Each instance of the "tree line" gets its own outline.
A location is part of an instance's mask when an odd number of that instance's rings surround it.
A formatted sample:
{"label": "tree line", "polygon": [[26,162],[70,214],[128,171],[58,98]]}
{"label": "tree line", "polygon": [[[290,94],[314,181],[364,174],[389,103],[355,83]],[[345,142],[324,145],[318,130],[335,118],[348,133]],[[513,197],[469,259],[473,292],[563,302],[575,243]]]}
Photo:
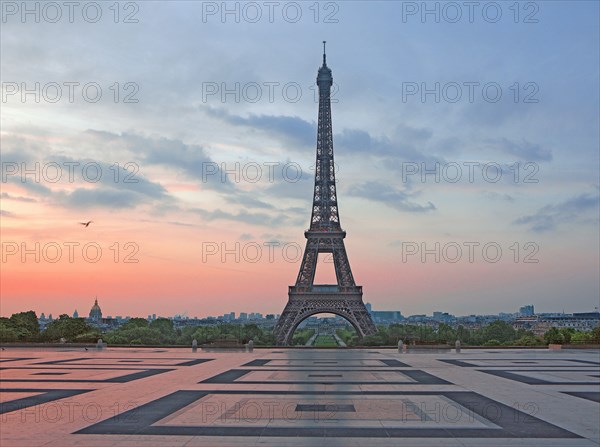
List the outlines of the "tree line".
{"label": "tree line", "polygon": [[[262,328],[254,324],[218,324],[210,326],[188,326],[181,328],[174,327],[173,321],[166,318],[158,318],[150,322],[143,318],[132,318],[118,328],[103,333],[97,328],[88,324],[84,318],[73,318],[65,314],[49,323],[44,331],[41,331],[35,311],[14,313],[10,318],[0,317],[0,343],[19,342],[68,342],[95,343],[99,338],[111,345],[190,345],[194,339],[199,345],[222,344],[244,344],[253,339],[255,346],[271,346],[276,343],[271,329]],[[377,333],[361,339],[353,329],[337,329],[337,335],[349,346],[396,346],[400,339],[406,344],[453,344],[459,339],[463,345],[482,346],[543,346],[549,344],[574,344],[579,343],[600,344],[600,326],[589,332],[577,331],[571,328],[550,328],[542,337],[536,336],[530,331],[514,328],[505,321],[497,320],[479,329],[467,329],[462,326],[454,328],[446,324],[440,324],[437,328],[426,326],[395,324],[387,326],[379,326]],[[304,345],[314,333],[314,329],[297,329],[292,336],[292,345]]]}
{"label": "tree line", "polygon": [[400,340],[407,344],[446,344],[453,345],[458,339],[463,345],[480,346],[542,346],[550,344],[600,344],[600,326],[589,332],[578,331],[572,328],[551,328],[542,336],[536,336],[533,332],[523,329],[515,329],[508,322],[497,320],[478,329],[468,329],[461,325],[455,328],[443,323],[436,328],[428,326],[394,324],[387,326],[378,326],[378,333],[360,339],[354,330],[342,329],[337,330],[338,336],[349,346],[385,346],[396,345]]}

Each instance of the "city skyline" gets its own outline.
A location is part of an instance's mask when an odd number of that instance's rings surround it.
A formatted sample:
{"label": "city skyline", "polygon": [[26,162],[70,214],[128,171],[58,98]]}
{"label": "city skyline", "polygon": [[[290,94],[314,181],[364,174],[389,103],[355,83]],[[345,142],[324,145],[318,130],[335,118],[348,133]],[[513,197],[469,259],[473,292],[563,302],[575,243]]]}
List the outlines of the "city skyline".
{"label": "city skyline", "polygon": [[[567,304],[580,312],[595,308],[600,294],[598,240],[598,63],[598,35],[596,2],[576,2],[577,7],[563,8],[559,2],[545,2],[534,22],[514,19],[507,8],[494,24],[482,16],[456,23],[408,14],[401,2],[381,2],[376,9],[363,2],[341,3],[334,22],[324,20],[330,11],[321,11],[317,23],[307,8],[298,24],[281,17],[257,24],[208,14],[199,3],[185,3],[175,10],[164,4],[140,8],[136,23],[61,21],[56,23],[14,20],[11,16],[3,24],[2,177],[2,315],[31,309],[74,309],[84,296],[99,295],[107,308],[120,308],[123,314],[142,314],[149,305],[157,314],[198,313],[214,314],[251,305],[262,314],[281,312],[290,281],[298,270],[312,193],[316,122],[314,75],[320,61],[321,40],[328,40],[328,59],[337,71],[333,106],[338,189],[344,229],[353,236],[346,241],[357,283],[365,288],[364,300],[384,309],[400,308],[409,315],[444,309],[457,314],[501,312],[528,303],[559,312]],[[91,97],[98,87],[104,92],[101,101]],[[503,94],[497,101],[493,94],[499,87]]]}
{"label": "city skyline", "polygon": [[[437,313],[445,313],[455,317],[480,316],[489,316],[505,314],[523,315],[527,308],[531,306],[533,314],[537,315],[548,314],[569,314],[585,312],[598,312],[598,305],[592,309],[580,309],[544,310],[540,310],[534,305],[525,304],[514,311],[506,310],[495,313],[482,313],[456,314],[446,309],[438,309],[427,313],[421,312],[410,314],[403,312],[402,309],[393,309],[373,308],[372,303],[366,302],[367,310],[379,311],[396,312],[401,313],[403,317],[418,316],[422,315],[433,316]],[[207,318],[219,318],[233,313],[239,319],[242,314],[251,315],[260,315],[264,318],[268,315],[278,316],[279,312],[269,312],[265,313],[256,311],[251,309],[237,310],[230,310],[215,314],[189,313],[186,311],[169,314],[158,314],[148,309],[144,314],[133,314],[131,315],[120,312],[112,312],[102,311],[103,318],[145,318],[149,317],[156,318],[196,318],[200,319]],[[82,318],[86,318],[87,312],[83,311],[88,307],[80,306],[70,311],[48,312],[47,310],[25,309],[21,310],[21,312],[32,310],[38,315],[38,319],[42,315],[48,316],[51,315],[55,318],[60,315],[65,314],[71,316],[76,311]],[[9,317],[10,314],[1,314],[0,317]]]}

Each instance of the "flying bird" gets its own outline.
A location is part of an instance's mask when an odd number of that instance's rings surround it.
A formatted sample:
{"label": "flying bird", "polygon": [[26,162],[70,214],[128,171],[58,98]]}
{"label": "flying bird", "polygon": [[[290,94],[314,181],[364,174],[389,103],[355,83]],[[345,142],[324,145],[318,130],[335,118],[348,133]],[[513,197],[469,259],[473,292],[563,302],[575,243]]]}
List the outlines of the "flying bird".
{"label": "flying bird", "polygon": [[93,222],[94,221],[90,221],[86,222],[79,222],[79,223],[87,228],[89,225],[89,224]]}

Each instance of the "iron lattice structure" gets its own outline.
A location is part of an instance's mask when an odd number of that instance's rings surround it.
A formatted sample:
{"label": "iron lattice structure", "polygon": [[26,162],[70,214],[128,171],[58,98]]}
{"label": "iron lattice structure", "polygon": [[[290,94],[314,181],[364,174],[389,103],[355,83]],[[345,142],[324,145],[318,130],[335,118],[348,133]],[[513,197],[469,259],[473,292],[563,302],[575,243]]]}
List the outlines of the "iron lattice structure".
{"label": "iron lattice structure", "polygon": [[[362,287],[356,285],[347,256],[344,243],[346,232],[342,230],[340,223],[336,189],[330,96],[333,82],[332,72],[326,63],[326,55],[324,50],[322,67],[318,70],[317,83],[319,90],[319,108],[314,191],[310,227],[305,233],[307,243],[299,273],[295,285],[289,287],[288,302],[274,330],[276,341],[279,345],[287,345],[298,325],[309,316],[319,313],[331,313],[341,316],[349,321],[361,337],[375,333],[377,330],[362,300]],[[315,285],[314,281],[319,253],[328,253],[332,255],[337,283],[332,285]]]}

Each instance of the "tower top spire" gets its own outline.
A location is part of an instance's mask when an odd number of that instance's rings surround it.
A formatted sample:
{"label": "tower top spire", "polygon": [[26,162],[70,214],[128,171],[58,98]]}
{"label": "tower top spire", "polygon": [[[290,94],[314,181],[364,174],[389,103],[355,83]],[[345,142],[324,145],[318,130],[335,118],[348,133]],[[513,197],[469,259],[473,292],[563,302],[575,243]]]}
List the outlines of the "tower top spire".
{"label": "tower top spire", "polygon": [[332,73],[331,69],[327,66],[326,61],[326,41],[323,41],[323,65],[318,69],[317,83],[321,89],[321,87],[325,88],[330,88],[333,83]]}

